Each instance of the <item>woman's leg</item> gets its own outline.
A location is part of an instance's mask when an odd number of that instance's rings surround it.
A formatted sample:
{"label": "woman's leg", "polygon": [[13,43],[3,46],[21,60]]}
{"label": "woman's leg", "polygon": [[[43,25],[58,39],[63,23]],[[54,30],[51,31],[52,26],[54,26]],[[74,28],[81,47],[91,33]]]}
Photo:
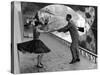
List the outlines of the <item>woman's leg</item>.
{"label": "woman's leg", "polygon": [[43,52],[40,56],[40,64],[43,65],[42,63],[43,55],[44,55]]}
{"label": "woman's leg", "polygon": [[39,65],[40,61],[40,55],[38,55],[37,58],[37,65]]}
{"label": "woman's leg", "polygon": [[42,68],[43,68],[42,60],[43,58],[43,54],[39,54],[41,55],[38,55],[37,60],[37,67]]}

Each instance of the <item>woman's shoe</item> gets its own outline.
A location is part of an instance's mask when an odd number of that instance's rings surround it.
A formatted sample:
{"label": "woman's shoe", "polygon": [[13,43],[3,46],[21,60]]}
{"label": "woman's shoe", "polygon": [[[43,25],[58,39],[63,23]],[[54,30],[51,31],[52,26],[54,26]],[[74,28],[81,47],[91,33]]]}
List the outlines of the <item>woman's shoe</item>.
{"label": "woman's shoe", "polygon": [[43,68],[44,67],[43,64],[39,63],[41,64],[37,64],[38,69],[39,68]]}

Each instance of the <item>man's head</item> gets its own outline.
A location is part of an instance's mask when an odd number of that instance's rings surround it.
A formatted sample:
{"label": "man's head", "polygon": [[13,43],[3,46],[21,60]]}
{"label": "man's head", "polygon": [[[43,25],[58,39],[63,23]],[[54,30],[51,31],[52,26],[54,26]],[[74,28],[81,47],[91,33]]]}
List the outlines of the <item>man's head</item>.
{"label": "man's head", "polygon": [[66,16],[66,20],[69,21],[70,21],[72,17],[71,14],[67,14]]}

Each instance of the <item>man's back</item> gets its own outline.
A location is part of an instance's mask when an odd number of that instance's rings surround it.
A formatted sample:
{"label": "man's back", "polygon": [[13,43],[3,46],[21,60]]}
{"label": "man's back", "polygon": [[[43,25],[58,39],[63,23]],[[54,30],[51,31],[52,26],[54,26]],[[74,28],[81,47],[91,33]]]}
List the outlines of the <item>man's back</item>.
{"label": "man's back", "polygon": [[56,31],[60,32],[64,32],[64,33],[68,31],[69,31],[72,39],[72,43],[78,43],[79,37],[78,30],[74,22],[73,21],[69,21],[68,23],[69,24],[64,27]]}
{"label": "man's back", "polygon": [[72,43],[77,43],[79,39],[79,36],[77,28],[73,21],[70,21],[68,24],[69,29],[68,27],[68,29],[70,33],[72,39]]}

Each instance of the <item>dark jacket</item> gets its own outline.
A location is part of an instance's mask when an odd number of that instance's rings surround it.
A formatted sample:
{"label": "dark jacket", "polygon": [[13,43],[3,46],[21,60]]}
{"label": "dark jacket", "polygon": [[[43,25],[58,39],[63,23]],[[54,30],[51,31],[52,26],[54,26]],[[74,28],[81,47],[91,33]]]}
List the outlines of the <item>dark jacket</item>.
{"label": "dark jacket", "polygon": [[78,44],[79,36],[77,28],[73,21],[69,21],[71,22],[68,22],[68,25],[58,30],[58,32],[64,32],[64,33],[68,31],[69,31],[71,36],[72,42],[72,44]]}

